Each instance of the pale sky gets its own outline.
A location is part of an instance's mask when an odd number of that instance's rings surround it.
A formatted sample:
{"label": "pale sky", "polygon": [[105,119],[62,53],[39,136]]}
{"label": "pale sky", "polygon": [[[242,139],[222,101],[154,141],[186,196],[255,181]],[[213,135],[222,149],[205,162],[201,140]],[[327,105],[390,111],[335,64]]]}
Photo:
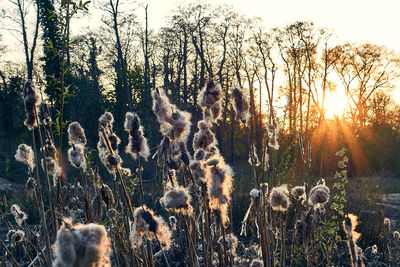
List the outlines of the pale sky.
{"label": "pale sky", "polygon": [[[285,25],[292,22],[300,20],[309,20],[314,21],[317,27],[325,27],[333,30],[339,42],[340,41],[363,42],[370,42],[379,45],[385,45],[390,49],[400,51],[400,36],[399,32],[400,22],[400,0],[337,0],[333,1],[323,0],[277,0],[273,1],[267,0],[211,0],[207,2],[214,4],[220,4],[224,3],[233,6],[236,11],[249,17],[261,17],[264,21],[267,28],[272,28]],[[165,24],[166,18],[179,4],[192,2],[194,1],[174,0],[139,0],[131,2],[130,6],[126,5],[123,8],[136,9],[135,13],[138,17],[139,23],[143,23],[143,16],[144,12],[140,5],[148,4],[149,28],[157,29]],[[93,0],[88,11],[92,14],[77,23],[73,23],[72,27],[74,31],[78,31],[89,26],[91,28],[101,24],[101,17],[98,10],[93,9],[97,1]],[[0,0],[0,9],[5,6],[9,6],[9,0]],[[8,35],[5,30],[0,29],[4,36]]]}
{"label": "pale sky", "polygon": [[[314,21],[317,27],[326,27],[332,29],[340,40],[358,42],[371,42],[380,45],[385,45],[394,50],[400,50],[400,36],[399,32],[400,22],[400,0],[329,0],[277,0],[273,1],[267,0],[215,0],[209,2],[215,4],[225,3],[231,5],[239,12],[249,17],[257,16],[262,17],[267,28],[272,28],[285,25],[294,21],[303,20],[310,20]],[[148,9],[150,26],[157,28],[163,25],[165,20],[165,16],[169,15],[171,10],[180,3],[190,2],[188,1],[164,0],[152,0],[148,1],[138,1],[150,4]]]}

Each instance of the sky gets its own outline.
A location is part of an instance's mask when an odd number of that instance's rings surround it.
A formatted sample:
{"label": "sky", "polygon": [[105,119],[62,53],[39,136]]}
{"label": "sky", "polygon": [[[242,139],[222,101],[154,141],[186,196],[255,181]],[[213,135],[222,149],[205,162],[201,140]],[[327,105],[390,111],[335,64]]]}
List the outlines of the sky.
{"label": "sky", "polygon": [[[272,28],[285,25],[292,22],[300,20],[310,20],[314,21],[316,26],[325,27],[333,29],[339,39],[344,41],[363,42],[371,42],[380,45],[385,45],[391,49],[400,50],[400,36],[399,32],[400,22],[400,0],[334,0],[277,0],[273,1],[269,0],[214,0],[210,3],[216,4],[225,3],[233,6],[237,11],[250,17],[262,17],[267,28]],[[139,3],[147,3],[151,27],[157,28],[163,25],[165,21],[165,17],[180,3],[184,3],[189,1],[163,0],[152,0],[150,1],[139,1]]]}

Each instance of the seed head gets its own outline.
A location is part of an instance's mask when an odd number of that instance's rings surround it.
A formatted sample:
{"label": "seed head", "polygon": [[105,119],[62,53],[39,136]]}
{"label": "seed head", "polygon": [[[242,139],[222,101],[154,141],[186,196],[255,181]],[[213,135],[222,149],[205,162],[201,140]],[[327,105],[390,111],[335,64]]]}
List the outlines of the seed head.
{"label": "seed head", "polygon": [[68,134],[69,144],[71,145],[75,144],[79,144],[86,145],[87,141],[84,130],[78,122],[73,122],[69,124],[68,130]]}
{"label": "seed head", "polygon": [[207,184],[208,191],[210,199],[210,207],[212,210],[216,210],[220,211],[223,222],[225,226],[228,217],[227,215],[229,203],[231,199],[232,186],[233,180],[233,172],[230,166],[226,164],[221,156],[215,156],[215,158],[209,160],[210,164],[206,164],[205,169],[205,181]]}
{"label": "seed head", "polygon": [[19,205],[15,204],[13,204],[10,208],[11,213],[14,215],[15,220],[20,228],[22,224],[28,217],[20,208]]}
{"label": "seed head", "polygon": [[257,189],[252,189],[249,194],[250,194],[251,197],[255,199],[260,197],[260,191]]}
{"label": "seed head", "polygon": [[83,170],[86,170],[86,167],[85,148],[83,144],[74,144],[68,151],[68,158],[70,162],[74,167],[79,168]]}
{"label": "seed head", "polygon": [[15,157],[16,160],[23,163],[27,165],[30,172],[32,172],[35,166],[34,160],[35,160],[34,154],[32,148],[29,146],[25,144],[20,144],[16,152]]}
{"label": "seed head", "polygon": [[104,126],[108,126],[112,127],[113,121],[114,123],[114,118],[112,114],[112,113],[106,111],[103,115],[101,115],[99,119],[99,123]]}
{"label": "seed head", "polygon": [[231,97],[233,101],[233,106],[236,113],[236,117],[235,118],[236,120],[240,120],[246,125],[249,118],[249,105],[243,94],[243,93],[242,89],[238,88],[234,88],[231,93]]}
{"label": "seed head", "polygon": [[315,207],[316,206],[322,206],[328,202],[329,200],[330,192],[329,188],[325,185],[325,181],[326,180],[322,179],[317,183],[317,185],[310,190],[309,197],[309,204]]}
{"label": "seed head", "polygon": [[384,226],[388,229],[390,230],[391,228],[391,220],[388,218],[384,218]]}
{"label": "seed head", "polygon": [[271,191],[270,196],[270,201],[269,201],[272,208],[277,211],[287,211],[290,204],[289,194],[288,189],[286,184],[285,184],[278,187],[274,187]]}
{"label": "seed head", "polygon": [[114,198],[113,193],[109,186],[103,183],[100,189],[100,194],[104,202],[108,208],[112,208],[111,207],[114,202]]}
{"label": "seed head", "polygon": [[304,200],[306,198],[305,189],[306,191],[305,186],[297,186],[293,188],[292,188],[291,192],[293,196],[295,199],[295,200],[299,201],[300,200]]}
{"label": "seed head", "polygon": [[167,225],[163,219],[159,216],[155,216],[153,211],[145,206],[143,206],[135,209],[133,217],[134,219],[130,236],[132,243],[136,246],[140,246],[142,242],[142,237],[145,237],[150,240],[156,237],[160,242],[162,244],[166,245],[167,248],[169,248],[171,243],[171,233]]}
{"label": "seed head", "polygon": [[124,125],[125,129],[129,134],[129,142],[126,148],[126,152],[131,155],[135,160],[138,155],[143,157],[146,161],[150,153],[147,143],[147,139],[143,136],[143,128],[140,124],[140,120],[136,113],[131,112],[127,112],[125,116],[125,121]]}
{"label": "seed head", "polygon": [[25,185],[25,189],[28,194],[28,195],[32,197],[34,194],[37,184],[35,179],[31,177],[29,177]]}
{"label": "seed head", "polygon": [[27,114],[27,119],[25,120],[24,125],[30,130],[31,130],[36,126],[38,125],[37,118],[37,112],[36,107],[40,105],[41,101],[41,100],[40,96],[31,80],[27,80],[24,86],[23,90],[24,102],[25,110]]}
{"label": "seed head", "polygon": [[191,214],[192,212],[192,207],[190,204],[190,197],[189,193],[187,189],[179,186],[175,186],[175,187],[170,184],[168,184],[165,189],[164,196],[160,199],[160,203],[163,205],[165,209],[174,211],[175,212],[185,214]]}
{"label": "seed head", "polygon": [[160,124],[160,128],[161,132],[164,136],[168,136],[172,140],[177,139],[186,143],[188,136],[190,132],[191,122],[190,123],[191,116],[188,112],[180,111],[176,106],[171,104],[164,91],[160,88],[155,88],[152,93],[153,99],[153,110],[157,117]]}
{"label": "seed head", "polygon": [[25,236],[25,234],[22,230],[18,230],[14,232],[11,236],[11,247],[15,247],[16,244],[23,241]]}
{"label": "seed head", "polygon": [[87,225],[79,224],[73,224],[71,219],[65,218],[60,230],[57,233],[57,239],[55,245],[56,258],[54,264],[56,266],[111,266],[110,260],[109,256],[111,252],[111,244],[104,226],[92,223]]}
{"label": "seed head", "polygon": [[400,239],[400,233],[398,231],[394,231],[393,234],[393,238],[396,242],[397,241]]}
{"label": "seed head", "polygon": [[358,218],[356,215],[352,214],[347,214],[347,215],[343,221],[343,228],[346,233],[348,239],[352,239],[355,244],[357,241],[361,236],[361,234],[355,231],[356,228],[358,224]]}
{"label": "seed head", "polygon": [[215,121],[219,119],[221,107],[222,90],[220,84],[215,84],[213,80],[209,80],[206,86],[201,90],[200,95],[200,105],[203,109],[203,118],[208,121]]}

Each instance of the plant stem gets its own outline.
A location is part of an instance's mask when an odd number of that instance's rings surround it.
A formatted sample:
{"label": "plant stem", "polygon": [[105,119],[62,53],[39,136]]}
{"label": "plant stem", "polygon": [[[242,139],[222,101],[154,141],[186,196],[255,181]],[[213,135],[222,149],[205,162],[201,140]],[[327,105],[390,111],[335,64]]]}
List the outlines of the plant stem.
{"label": "plant stem", "polygon": [[[38,191],[40,200],[40,213],[42,222],[42,226],[45,233],[46,242],[47,250],[48,266],[52,267],[51,256],[51,244],[47,225],[44,207],[42,194],[41,191],[41,186],[39,174],[38,157],[37,158],[36,143],[35,138],[34,129],[32,129],[32,133],[33,145],[35,156],[36,177]],[[54,215],[53,220],[55,217]],[[35,112],[36,114],[36,109]]]}
{"label": "plant stem", "polygon": [[1,239],[0,238],[0,243],[1,243],[3,247],[10,256],[12,260],[14,266],[18,266],[18,267],[20,266],[15,259],[13,255]]}

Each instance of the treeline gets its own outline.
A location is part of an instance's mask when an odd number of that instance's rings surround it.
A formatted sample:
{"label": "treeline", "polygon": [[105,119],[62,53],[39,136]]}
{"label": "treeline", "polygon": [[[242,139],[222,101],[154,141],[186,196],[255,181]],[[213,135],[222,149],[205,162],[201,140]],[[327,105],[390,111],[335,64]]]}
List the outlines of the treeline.
{"label": "treeline", "polygon": [[[89,2],[37,0],[33,1],[15,0],[2,18],[3,22],[12,21],[23,44],[25,63],[2,62],[0,69],[0,149],[0,176],[16,180],[21,177],[13,157],[18,144],[30,138],[23,124],[25,117],[22,95],[24,80],[31,79],[40,86],[43,99],[54,119],[53,126],[58,148],[64,151],[67,142],[63,137],[68,121],[79,121],[87,133],[88,146],[94,148],[98,138],[97,120],[104,110],[110,111],[118,118],[123,118],[126,111],[134,111],[140,115],[151,149],[158,145],[161,138],[157,121],[151,110],[151,88],[162,86],[170,99],[180,108],[192,112],[192,126],[200,119],[199,92],[211,78],[222,85],[223,93],[222,117],[215,130],[221,152],[230,164],[243,166],[248,159],[245,131],[236,120],[230,101],[232,89],[242,86],[249,100],[251,116],[248,128],[259,153],[263,151],[262,137],[267,134],[267,124],[276,123],[280,124],[279,150],[271,152],[271,165],[277,166],[270,175],[280,179],[332,175],[336,168],[335,152],[344,146],[350,150],[350,175],[396,175],[400,173],[400,156],[397,148],[400,143],[399,127],[400,109],[390,96],[390,91],[399,73],[399,56],[384,47],[372,44],[337,44],[331,31],[316,26],[311,22],[295,22],[284,27],[267,29],[260,18],[248,18],[227,5],[217,6],[206,3],[181,5],[173,11],[165,26],[156,31],[150,29],[152,16],[147,7],[139,7],[132,11],[127,2],[110,0],[96,3],[103,15],[96,30],[79,34],[71,32],[71,25],[78,22],[77,17],[88,16]],[[330,101],[328,92],[342,88],[348,102],[348,108],[341,118],[332,119],[325,116]],[[118,119],[115,128],[124,141],[122,119]],[[2,39],[1,54],[7,50],[7,42]],[[135,14],[144,13],[144,21],[137,21]]]}

